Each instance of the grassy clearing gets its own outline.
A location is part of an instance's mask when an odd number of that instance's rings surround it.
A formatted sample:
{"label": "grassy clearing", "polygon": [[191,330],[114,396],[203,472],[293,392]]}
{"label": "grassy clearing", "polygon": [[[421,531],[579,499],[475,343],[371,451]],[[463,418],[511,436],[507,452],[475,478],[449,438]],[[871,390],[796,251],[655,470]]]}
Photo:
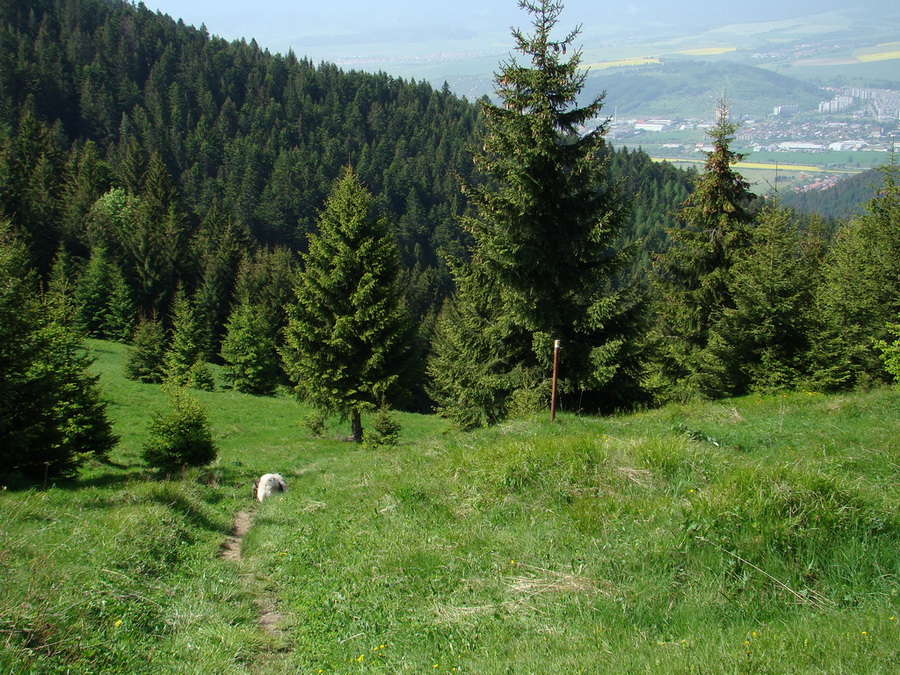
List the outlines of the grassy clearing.
{"label": "grassy clearing", "polygon": [[[464,436],[451,433],[435,418],[404,415],[401,445],[374,451],[333,440],[344,429],[330,429],[327,439],[313,439],[297,424],[304,411],[290,399],[262,399],[219,392],[204,397],[223,452],[217,467],[174,481],[148,481],[136,460],[149,408],[164,401],[158,390],[118,378],[120,348],[96,342],[107,393],[121,402],[113,410],[123,441],[114,467],[97,466],[75,486],[0,493],[0,664],[5,671],[142,672],[251,672],[263,661],[269,673],[582,672],[888,673],[900,664],[900,460],[900,391],[891,388],[840,397],[802,393],[677,406],[626,416],[590,420],[564,415],[551,427],[543,416]],[[259,506],[243,546],[244,558],[237,566],[215,557],[235,510],[250,507],[249,484],[255,474],[278,469],[288,477],[290,491]],[[261,631],[253,595],[261,589],[279,600],[280,634]]]}

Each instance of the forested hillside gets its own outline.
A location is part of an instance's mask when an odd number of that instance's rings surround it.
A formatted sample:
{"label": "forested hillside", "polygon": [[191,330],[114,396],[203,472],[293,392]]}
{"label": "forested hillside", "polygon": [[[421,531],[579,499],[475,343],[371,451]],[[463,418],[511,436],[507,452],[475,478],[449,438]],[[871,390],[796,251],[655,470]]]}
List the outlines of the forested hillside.
{"label": "forested hillside", "polygon": [[[6,135],[41,147],[22,148],[15,159],[24,166],[5,166],[12,180],[3,195],[4,210],[30,225],[27,212],[47,211],[59,225],[41,236],[37,253],[45,273],[60,239],[83,254],[81,225],[94,200],[115,185],[145,196],[144,173],[153,155],[158,155],[173,185],[177,214],[185,242],[195,241],[178,254],[199,257],[222,246],[214,230],[228,226],[262,244],[302,247],[330,185],[342,166],[352,163],[394,216],[407,267],[417,269],[416,285],[440,285],[428,271],[437,267],[436,248],[452,246],[456,231],[450,224],[462,209],[456,175],[467,175],[469,148],[477,121],[476,108],[446,92],[389,77],[343,72],[329,64],[316,65],[292,55],[270,55],[254,43],[228,43],[138,6],[118,2],[53,0],[33,3],[7,2],[3,6],[2,47],[2,122]],[[35,176],[34,164],[41,156],[44,164]],[[205,234],[207,251],[199,249]]]}
{"label": "forested hillside", "polygon": [[806,213],[814,213],[828,218],[843,219],[863,211],[863,205],[870,200],[883,180],[881,175],[875,170],[869,170],[845,178],[829,189],[823,190],[812,190],[804,192],[789,192],[780,197],[784,205]]}
{"label": "forested hillside", "polygon": [[[334,65],[267,53],[254,42],[226,42],[138,6],[107,0],[43,0],[26,5],[12,0],[3,3],[0,42],[0,137],[5,137],[2,164],[5,179],[0,199],[3,211],[30,234],[33,253],[43,276],[47,275],[61,243],[74,255],[87,258],[92,247],[87,231],[94,202],[111,189],[122,188],[135,197],[160,200],[156,210],[174,208],[181,248],[166,253],[191,289],[206,275],[233,277],[241,250],[258,245],[280,245],[302,250],[332,182],[344,165],[353,165],[368,188],[375,193],[397,232],[413,313],[420,317],[434,310],[451,288],[439,253],[458,253],[463,238],[457,221],[466,204],[458,180],[468,178],[479,125],[477,106],[426,84],[338,69]],[[149,290],[142,309],[165,304],[160,296],[174,292],[175,277],[169,276],[168,288]],[[615,169],[660,173],[644,158],[614,163]],[[639,218],[641,231],[665,218],[667,207],[657,208],[651,219]],[[686,181],[669,175],[675,194],[684,197]],[[134,266],[160,265],[158,260],[132,260]]]}

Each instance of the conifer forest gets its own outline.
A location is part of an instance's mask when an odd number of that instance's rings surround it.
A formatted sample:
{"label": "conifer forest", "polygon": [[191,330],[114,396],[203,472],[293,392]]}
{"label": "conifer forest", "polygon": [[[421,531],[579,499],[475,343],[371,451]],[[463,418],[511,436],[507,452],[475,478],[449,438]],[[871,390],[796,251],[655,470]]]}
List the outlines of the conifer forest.
{"label": "conifer forest", "polygon": [[289,390],[322,412],[348,420],[354,440],[362,439],[360,412],[395,409],[440,414],[466,430],[548,407],[554,340],[560,340],[559,406],[592,415],[685,400],[796,390],[831,391],[864,387],[900,377],[900,190],[896,165],[888,166],[859,214],[842,221],[789,209],[774,194],[759,198],[734,166],[741,157],[730,148],[739,127],[721,100],[704,167],[689,172],[607,143],[603,97],[585,100],[576,17],[563,16],[560,0],[522,0],[522,28],[514,31],[515,52],[497,66],[495,97],[470,101],[422,82],[354,71],[262,49],[254,40],[229,42],[139,5],[115,0],[0,0],[0,473],[71,477],[86,458],[105,456],[116,442],[82,342],[86,336],[129,344],[128,377],[202,389],[216,386],[209,364],[219,365],[228,387],[262,397]]}

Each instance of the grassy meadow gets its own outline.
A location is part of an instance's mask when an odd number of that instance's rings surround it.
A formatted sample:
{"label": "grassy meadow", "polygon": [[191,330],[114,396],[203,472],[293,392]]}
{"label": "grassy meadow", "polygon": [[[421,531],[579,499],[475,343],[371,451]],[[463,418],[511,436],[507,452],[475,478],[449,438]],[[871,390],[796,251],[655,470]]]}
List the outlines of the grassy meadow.
{"label": "grassy meadow", "polygon": [[[9,485],[0,494],[0,672],[345,673],[894,673],[900,665],[900,390],[883,388],[844,396],[799,393],[672,406],[636,414],[594,419],[561,414],[552,426],[544,415],[469,434],[454,433],[434,416],[398,415],[403,427],[399,446],[375,448],[344,443],[345,425],[331,426],[322,438],[313,438],[301,422],[308,411],[288,397],[261,398],[220,391],[195,395],[206,405],[221,455],[214,466],[166,480],[148,473],[138,458],[152,410],[166,407],[161,388],[122,378],[123,346],[91,341],[116,429],[123,439],[109,464],[91,465],[76,482],[39,488]],[[290,490],[258,505],[249,498],[252,478],[271,470],[285,474]],[[254,516],[237,562],[218,557],[236,514],[243,509]]]}

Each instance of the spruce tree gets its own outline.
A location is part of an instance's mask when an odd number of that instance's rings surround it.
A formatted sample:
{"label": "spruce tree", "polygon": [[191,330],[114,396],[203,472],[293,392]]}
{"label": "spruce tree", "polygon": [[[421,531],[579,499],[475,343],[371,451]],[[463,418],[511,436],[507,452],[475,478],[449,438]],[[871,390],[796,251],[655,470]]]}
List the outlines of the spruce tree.
{"label": "spruce tree", "polygon": [[29,270],[25,247],[7,222],[0,221],[0,475],[20,473],[32,478],[51,477],[72,477],[88,457],[103,458],[117,441],[99,395],[97,377],[86,372],[91,362],[82,344],[83,338],[76,328],[74,307],[64,293],[55,293],[40,300],[36,274]]}
{"label": "spruce tree", "polygon": [[259,395],[271,395],[279,382],[280,365],[278,356],[274,320],[263,307],[243,300],[235,306],[225,327],[226,332],[222,343],[221,354],[224,364],[224,379],[228,384],[239,392]]}
{"label": "spruce tree", "polygon": [[479,265],[456,270],[457,289],[453,297],[446,303],[437,321],[427,371],[430,379],[429,394],[435,402],[437,412],[463,430],[496,424],[506,418],[509,410],[511,392],[526,384],[527,373],[510,365],[507,353],[515,349],[510,340],[521,335],[504,312],[491,281]]}
{"label": "spruce tree", "polygon": [[883,169],[884,181],[874,197],[867,203],[865,213],[852,219],[840,229],[824,263],[821,286],[817,292],[811,356],[812,386],[826,389],[848,388],[887,377],[883,362],[873,348],[875,342],[888,339],[888,326],[900,310],[900,188],[897,165],[892,165]]}
{"label": "spruce tree", "polygon": [[132,139],[127,143],[122,160],[117,168],[117,174],[125,189],[132,194],[137,194],[141,189],[144,183],[144,175],[147,169],[147,163],[146,158],[142,149],[138,142]]}
{"label": "spruce tree", "polygon": [[110,315],[111,305],[114,293],[122,293],[122,289],[114,289],[120,280],[124,283],[121,272],[111,260],[105,249],[101,246],[93,249],[87,265],[77,284],[75,294],[78,305],[81,324],[87,332],[88,336],[101,339],[108,339],[112,337],[107,331],[115,321]]}
{"label": "spruce tree", "polygon": [[300,396],[322,411],[339,414],[351,420],[352,440],[362,442],[361,412],[378,408],[384,402],[394,402],[407,384],[403,378],[409,368],[411,331],[398,282],[399,264],[396,242],[387,221],[376,213],[374,197],[361,183],[353,170],[347,167],[334,186],[319,220],[319,233],[310,237],[309,250],[303,257],[304,269],[298,276],[283,356],[286,371]]}
{"label": "spruce tree", "polygon": [[64,210],[61,229],[63,240],[69,246],[76,250],[83,244],[87,217],[97,199],[110,189],[112,181],[112,169],[102,158],[94,141],[88,141],[82,146],[76,146],[71,150],[66,169],[66,179],[63,195]]}
{"label": "spruce tree", "polygon": [[120,268],[113,262],[110,291],[107,302],[105,318],[102,330],[107,339],[127,343],[132,338],[137,318],[137,310],[133,300],[131,291]]}
{"label": "spruce tree", "polygon": [[[63,244],[59,249],[53,264],[47,284],[47,294],[55,302],[66,302],[77,315],[80,311],[77,300],[77,285],[75,281],[79,276],[79,260],[71,254],[68,248]],[[82,332],[85,328],[76,315],[71,322]]]}
{"label": "spruce tree", "polygon": [[770,392],[792,388],[804,377],[809,335],[809,316],[816,271],[802,249],[802,240],[792,213],[772,203],[760,213],[746,249],[732,268],[728,291],[734,307],[724,309],[721,318],[710,329],[710,363],[718,365],[719,389],[721,394],[738,395],[751,391]]}
{"label": "spruce tree", "polygon": [[44,345],[34,339],[42,321],[42,308],[35,298],[37,287],[36,275],[28,270],[28,259],[26,248],[16,235],[8,221],[0,220],[0,473],[5,474],[32,467],[30,456],[35,448],[52,445],[54,441],[52,430],[45,427],[42,423],[48,409],[52,407],[52,400],[48,387],[50,374],[37,372],[34,365],[42,360]]}
{"label": "spruce tree", "polygon": [[893,377],[895,382],[900,381],[900,314],[897,317],[898,322],[890,322],[885,326],[890,337],[885,340],[876,340],[875,347],[881,352],[885,370]]}
{"label": "spruce tree", "polygon": [[287,307],[292,303],[294,296],[293,286],[296,275],[294,253],[284,247],[273,249],[258,249],[245,256],[239,264],[235,288],[235,297],[238,302],[247,302],[261,306],[272,319],[279,335],[287,324]]}
{"label": "spruce tree", "polygon": [[146,383],[162,383],[165,378],[165,358],[167,346],[167,333],[161,321],[153,317],[139,321],[135,329],[125,363],[125,375],[130,379]]}
{"label": "spruce tree", "polygon": [[230,312],[236,279],[243,252],[248,248],[249,236],[247,232],[213,210],[207,217],[192,244],[201,274],[195,297],[198,313],[209,342],[210,357],[219,352]]}
{"label": "spruce tree", "polygon": [[74,322],[75,308],[62,297],[45,299],[45,311],[50,319],[45,325],[39,340],[44,341],[47,347],[42,367],[51,372],[54,389],[53,423],[58,430],[59,439],[52,447],[51,474],[63,477],[71,476],[89,458],[104,459],[118,441],[106,413],[106,406],[100,397],[99,376],[90,374],[88,370],[93,361],[84,345],[84,336]]}
{"label": "spruce tree", "polygon": [[26,107],[19,121],[16,133],[0,142],[0,217],[12,218],[22,231],[21,235],[29,249],[39,275],[43,279],[48,276],[60,241],[59,228],[61,216],[64,164],[60,134],[39,121],[31,109]]}
{"label": "spruce tree", "polygon": [[165,355],[164,364],[166,381],[175,386],[182,387],[190,387],[209,391],[215,388],[214,380],[206,363],[207,343],[208,339],[203,326],[201,318],[194,303],[179,285],[173,303],[172,334]]}
{"label": "spruce tree", "polygon": [[660,393],[664,398],[696,395],[715,396],[722,392],[722,383],[715,372],[710,372],[712,358],[707,350],[711,329],[734,304],[731,289],[732,267],[747,244],[753,220],[749,207],[754,198],[748,182],[732,167],[745,156],[730,149],[738,125],[730,120],[728,104],[724,101],[719,104],[716,123],[708,132],[713,148],[707,155],[704,171],[697,175],[693,191],[679,211],[681,226],[669,230],[670,247],[654,260],[654,297],[656,301]]}
{"label": "spruce tree", "polygon": [[181,469],[206,466],[214,461],[218,453],[218,449],[213,438],[205,408],[184,389],[175,388],[169,391],[169,413],[154,412],[149,427],[149,438],[142,449],[142,459],[150,466],[168,473]]}
{"label": "spruce tree", "polygon": [[[495,78],[500,106],[481,100],[486,132],[483,151],[474,161],[483,181],[466,187],[475,212],[462,223],[475,240],[469,264],[456,264],[457,290],[452,309],[442,315],[434,354],[429,366],[434,394],[444,414],[469,420],[497,421],[516,389],[541,388],[549,373],[554,340],[562,340],[565,361],[559,390],[594,408],[622,406],[635,392],[635,300],[615,284],[625,259],[615,248],[623,218],[617,193],[606,183],[602,159],[604,123],[588,128],[601,112],[603,96],[578,106],[585,79],[579,50],[570,53],[578,28],[558,40],[552,35],[564,6],[558,0],[522,1],[519,6],[532,16],[533,34],[513,31],[517,51],[529,61],[521,65],[514,57],[502,64]],[[476,337],[464,333],[485,322],[493,326]],[[463,297],[473,293],[488,293],[491,297]]]}

